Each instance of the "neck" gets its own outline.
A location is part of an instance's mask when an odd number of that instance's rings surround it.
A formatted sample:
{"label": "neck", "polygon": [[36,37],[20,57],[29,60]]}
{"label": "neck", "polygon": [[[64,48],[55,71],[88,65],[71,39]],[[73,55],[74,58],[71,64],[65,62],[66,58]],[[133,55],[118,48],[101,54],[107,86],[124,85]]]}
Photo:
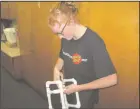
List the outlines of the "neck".
{"label": "neck", "polygon": [[75,29],[74,35],[73,39],[76,40],[80,39],[84,34],[86,31],[87,27],[86,27],[82,25],[76,24]]}

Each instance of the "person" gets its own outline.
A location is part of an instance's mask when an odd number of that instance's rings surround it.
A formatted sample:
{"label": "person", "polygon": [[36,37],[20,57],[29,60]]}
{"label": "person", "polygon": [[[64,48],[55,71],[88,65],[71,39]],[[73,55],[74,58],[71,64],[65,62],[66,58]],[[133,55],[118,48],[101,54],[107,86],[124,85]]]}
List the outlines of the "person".
{"label": "person", "polygon": [[48,20],[48,24],[51,29],[54,33],[60,37],[61,41],[61,47],[60,54],[55,66],[54,71],[54,80],[56,80],[60,79],[60,75],[63,73],[61,71],[63,67],[63,71],[64,69],[63,75],[65,79],[68,79],[72,78],[76,79],[78,84],[76,85],[73,84],[69,84],[64,92],[68,95],[68,101],[72,103],[76,102],[74,96],[72,95],[76,92],[79,92],[79,94],[81,105],[80,109],[84,108],[88,109],[92,109],[93,108],[95,103],[98,103],[99,95],[99,89],[105,88],[113,86],[117,84],[117,73],[115,68],[107,51],[105,44],[103,40],[96,32],[92,30],[88,27],[81,24],[79,22],[77,18],[78,10],[74,3],[75,2],[60,2],[60,3],[57,7],[53,8],[50,10],[50,14]]}

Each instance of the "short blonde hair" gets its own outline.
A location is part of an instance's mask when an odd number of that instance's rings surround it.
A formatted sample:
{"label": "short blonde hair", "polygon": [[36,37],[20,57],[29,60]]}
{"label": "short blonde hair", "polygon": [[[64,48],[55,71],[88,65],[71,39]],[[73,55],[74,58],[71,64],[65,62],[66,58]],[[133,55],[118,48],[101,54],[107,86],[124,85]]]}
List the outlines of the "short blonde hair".
{"label": "short blonde hair", "polygon": [[52,26],[56,23],[58,23],[60,26],[62,22],[63,23],[67,21],[67,20],[73,18],[71,19],[75,19],[73,20],[78,23],[78,19],[76,18],[78,11],[78,9],[74,3],[75,2],[60,2],[57,7],[54,8],[50,10],[50,14],[48,20],[48,24]]}

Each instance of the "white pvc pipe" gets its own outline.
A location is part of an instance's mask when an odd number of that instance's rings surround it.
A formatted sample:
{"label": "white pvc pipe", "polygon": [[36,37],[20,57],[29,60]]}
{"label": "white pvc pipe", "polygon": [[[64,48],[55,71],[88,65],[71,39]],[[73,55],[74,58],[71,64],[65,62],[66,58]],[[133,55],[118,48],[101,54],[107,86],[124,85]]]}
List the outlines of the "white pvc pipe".
{"label": "white pvc pipe", "polygon": [[[75,104],[69,104],[67,100],[66,94],[64,94],[64,90],[66,89],[64,89],[66,81],[67,82],[72,82],[73,84],[77,84],[77,81],[73,78],[71,79],[63,79],[63,81],[58,80],[56,81],[47,81],[46,84],[46,90],[48,99],[49,109],[53,109],[52,104],[51,98],[51,94],[58,94],[59,92],[62,106],[62,109],[68,109],[70,107],[80,108],[81,106],[80,100],[79,97],[79,93],[78,92],[74,93],[76,94],[76,99],[77,103]],[[51,84],[55,84],[59,87],[58,88],[57,90],[50,90],[50,85],[53,85]]]}

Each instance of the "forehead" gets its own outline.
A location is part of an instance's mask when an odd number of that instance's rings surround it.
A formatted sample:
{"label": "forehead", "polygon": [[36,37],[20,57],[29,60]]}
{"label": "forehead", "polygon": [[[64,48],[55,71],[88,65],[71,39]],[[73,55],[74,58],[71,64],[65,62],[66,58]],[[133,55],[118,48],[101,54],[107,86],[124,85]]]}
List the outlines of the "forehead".
{"label": "forehead", "polygon": [[[53,30],[52,31],[56,33],[56,32],[60,32],[60,29],[61,27],[64,23],[64,18],[62,19],[61,17],[63,16],[59,17],[61,16],[55,16],[52,14],[51,14],[48,19],[48,23],[49,27]],[[63,21],[63,22],[62,23],[62,21]]]}
{"label": "forehead", "polygon": [[57,14],[59,13],[50,13],[48,20],[48,22],[50,25],[54,25],[56,23],[60,24],[64,23],[67,19],[66,15],[65,15],[61,13]]}

